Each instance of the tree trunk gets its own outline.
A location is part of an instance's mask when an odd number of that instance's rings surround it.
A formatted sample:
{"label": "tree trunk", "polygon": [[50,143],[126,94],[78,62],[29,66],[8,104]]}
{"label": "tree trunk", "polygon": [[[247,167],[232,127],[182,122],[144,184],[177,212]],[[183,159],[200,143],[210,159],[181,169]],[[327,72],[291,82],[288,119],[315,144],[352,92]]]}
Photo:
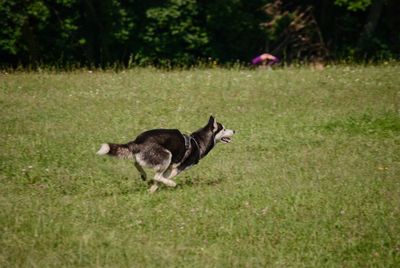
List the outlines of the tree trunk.
{"label": "tree trunk", "polygon": [[36,41],[36,37],[33,30],[31,25],[29,23],[29,19],[28,17],[22,27],[22,37],[25,42],[27,50],[29,62],[28,63],[29,66],[34,68],[37,66],[39,59],[39,48]]}
{"label": "tree trunk", "polygon": [[381,15],[384,2],[384,0],[373,0],[370,9],[368,17],[358,40],[358,49],[362,50],[362,49],[366,47],[366,44],[372,36],[376,28],[379,21],[379,19]]}
{"label": "tree trunk", "polygon": [[110,58],[109,55],[109,42],[106,36],[107,32],[103,24],[101,13],[100,15],[102,6],[95,1],[91,0],[85,0],[85,9],[87,16],[87,21],[88,29],[90,32],[91,39],[88,43],[88,52],[89,60],[97,65],[102,65],[107,64]]}

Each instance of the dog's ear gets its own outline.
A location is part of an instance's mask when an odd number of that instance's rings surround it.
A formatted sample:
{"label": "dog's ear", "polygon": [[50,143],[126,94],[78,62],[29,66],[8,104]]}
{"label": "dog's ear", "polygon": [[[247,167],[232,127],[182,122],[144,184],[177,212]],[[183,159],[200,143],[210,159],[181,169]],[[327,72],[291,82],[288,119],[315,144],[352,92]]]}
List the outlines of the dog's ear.
{"label": "dog's ear", "polygon": [[216,119],[211,115],[208,122],[208,126],[214,133],[218,128],[218,127]]}

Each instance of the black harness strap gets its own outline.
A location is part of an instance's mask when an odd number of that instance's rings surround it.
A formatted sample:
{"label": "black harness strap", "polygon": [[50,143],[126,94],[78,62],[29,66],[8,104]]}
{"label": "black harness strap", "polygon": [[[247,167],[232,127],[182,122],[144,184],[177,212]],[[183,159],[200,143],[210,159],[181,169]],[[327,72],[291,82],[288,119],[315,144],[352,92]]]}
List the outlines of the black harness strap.
{"label": "black harness strap", "polygon": [[194,137],[190,136],[191,140],[193,140],[197,148],[198,155],[196,159],[196,162],[193,164],[197,164],[199,162],[201,155],[200,147],[197,141]]}
{"label": "black harness strap", "polygon": [[192,137],[185,134],[182,134],[184,138],[185,144],[186,151],[187,150],[189,150],[191,146],[191,139]]}
{"label": "black harness strap", "polygon": [[183,168],[186,169],[198,163],[200,159],[200,149],[199,145],[197,141],[194,137],[184,134],[182,134],[184,138],[186,151],[181,161],[181,165],[183,165]]}

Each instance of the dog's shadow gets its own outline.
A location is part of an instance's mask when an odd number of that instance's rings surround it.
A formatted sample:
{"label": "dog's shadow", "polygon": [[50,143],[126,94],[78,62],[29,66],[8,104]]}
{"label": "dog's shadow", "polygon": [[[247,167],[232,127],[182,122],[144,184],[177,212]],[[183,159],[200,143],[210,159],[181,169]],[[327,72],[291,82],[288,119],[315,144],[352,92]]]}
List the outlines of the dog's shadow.
{"label": "dog's shadow", "polygon": [[211,178],[213,179],[208,178],[196,177],[195,177],[188,176],[181,178],[177,184],[176,188],[181,188],[192,187],[190,188],[196,187],[211,186],[221,184],[224,180],[221,178]]}
{"label": "dog's shadow", "polygon": [[[142,193],[147,192],[153,183],[153,179],[148,179],[144,181],[140,178],[134,178],[138,181],[131,181],[132,178],[128,177],[123,177],[116,181],[116,187],[109,189],[107,187],[102,189],[102,191],[98,191],[95,195],[105,197],[117,195],[125,195]],[[211,178],[204,176],[205,177],[195,176],[183,176],[176,180],[177,185],[173,188],[167,186],[160,183],[158,191],[172,191],[180,189],[191,188],[205,187],[218,185],[224,182],[224,178],[218,177]]]}

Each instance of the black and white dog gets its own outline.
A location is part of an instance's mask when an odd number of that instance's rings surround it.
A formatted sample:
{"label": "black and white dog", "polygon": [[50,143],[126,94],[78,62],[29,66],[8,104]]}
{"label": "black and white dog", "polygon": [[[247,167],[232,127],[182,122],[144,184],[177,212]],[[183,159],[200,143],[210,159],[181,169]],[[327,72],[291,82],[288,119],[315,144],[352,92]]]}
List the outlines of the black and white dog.
{"label": "black and white dog", "polygon": [[203,127],[189,135],[183,134],[177,129],[155,129],[143,132],[134,141],[123,144],[108,143],[102,144],[100,150],[96,153],[99,155],[106,155],[116,156],[122,158],[129,158],[135,160],[135,166],[140,173],[143,180],[146,180],[147,176],[143,168],[151,168],[155,171],[154,182],[150,189],[153,194],[158,188],[158,183],[162,183],[171,187],[175,187],[176,183],[171,179],[184,170],[196,164],[212,150],[217,142],[229,143],[235,131],[229,129],[225,129],[223,125],[217,122],[213,116],[211,116],[206,126]]}

